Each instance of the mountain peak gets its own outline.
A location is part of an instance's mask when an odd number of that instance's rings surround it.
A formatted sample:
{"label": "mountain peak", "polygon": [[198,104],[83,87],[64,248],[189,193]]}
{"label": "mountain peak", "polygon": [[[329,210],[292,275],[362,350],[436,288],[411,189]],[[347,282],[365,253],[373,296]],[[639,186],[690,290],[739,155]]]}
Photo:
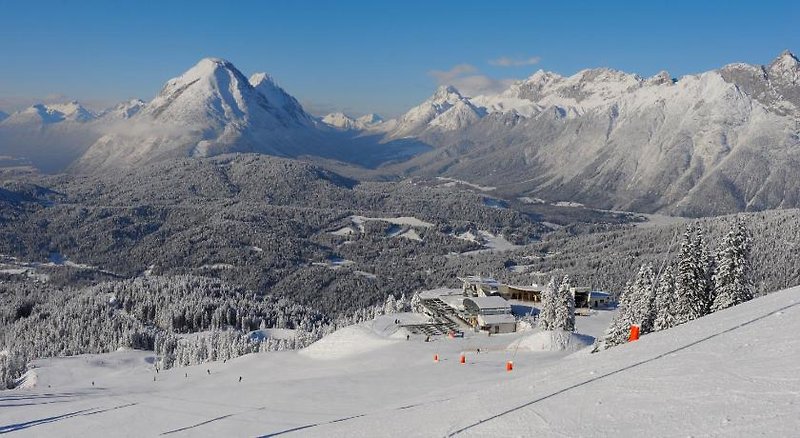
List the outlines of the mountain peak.
{"label": "mountain peak", "polygon": [[673,80],[669,73],[663,70],[658,73],[652,77],[648,78],[646,82],[651,85],[655,85],[672,84]]}
{"label": "mountain peak", "polygon": [[257,87],[263,84],[268,84],[272,86],[278,86],[274,79],[268,74],[264,72],[259,72],[251,75],[249,79],[250,84],[254,87],[259,88]]}
{"label": "mountain peak", "polygon": [[195,66],[194,68],[208,68],[212,69],[217,68],[226,68],[230,69],[236,67],[229,61],[221,58],[211,57],[207,57],[201,59]]}
{"label": "mountain peak", "polygon": [[357,118],[356,121],[365,124],[365,125],[382,123],[385,120],[380,116],[373,113],[369,113]]}
{"label": "mountain peak", "polygon": [[800,62],[796,56],[791,52],[787,49],[782,52],[769,66],[770,70],[789,71],[794,71],[800,68]]}
{"label": "mountain peak", "polygon": [[452,85],[440,85],[436,90],[431,100],[436,101],[448,101],[454,98],[459,99],[463,97],[462,95],[456,87]]}
{"label": "mountain peak", "polygon": [[270,106],[280,110],[280,114],[275,114],[280,119],[289,122],[298,122],[304,124],[313,123],[312,117],[308,115],[297,100],[278,85],[274,78],[268,74],[263,72],[259,72],[250,76],[249,83],[255,90],[265,98]]}
{"label": "mountain peak", "polygon": [[375,127],[383,122],[383,119],[379,116],[375,114],[367,114],[357,118],[354,118],[342,112],[335,112],[327,115],[322,118],[322,122],[339,129],[350,130],[365,130]]}

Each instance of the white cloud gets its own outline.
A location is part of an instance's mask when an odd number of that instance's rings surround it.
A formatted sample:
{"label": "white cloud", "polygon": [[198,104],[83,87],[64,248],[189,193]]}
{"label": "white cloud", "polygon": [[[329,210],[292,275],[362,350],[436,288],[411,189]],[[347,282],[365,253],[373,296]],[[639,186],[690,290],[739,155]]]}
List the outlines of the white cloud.
{"label": "white cloud", "polygon": [[475,66],[468,64],[458,64],[448,70],[432,70],[427,73],[435,79],[438,85],[453,85],[462,93],[469,96],[498,93],[504,90],[513,83],[516,79],[498,79],[490,77],[486,75],[478,74],[478,70]]}
{"label": "white cloud", "polygon": [[440,85],[455,85],[451,82],[464,75],[477,72],[477,68],[469,64],[457,64],[449,70],[444,71],[442,70],[432,70],[428,72],[429,75],[435,78]]}
{"label": "white cloud", "polygon": [[507,67],[528,66],[537,64],[540,62],[541,58],[537,56],[525,58],[513,58],[504,56],[499,58],[487,61],[490,65],[502,67]]}

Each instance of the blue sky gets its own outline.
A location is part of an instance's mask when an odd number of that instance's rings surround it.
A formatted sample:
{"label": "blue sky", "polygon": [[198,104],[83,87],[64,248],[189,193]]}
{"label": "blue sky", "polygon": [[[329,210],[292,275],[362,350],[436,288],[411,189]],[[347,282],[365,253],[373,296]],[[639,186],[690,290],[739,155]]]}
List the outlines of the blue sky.
{"label": "blue sky", "polygon": [[649,76],[663,69],[676,76],[712,69],[731,62],[768,63],[784,49],[800,52],[799,2],[793,1],[546,1],[298,1],[50,1],[0,1],[0,109],[9,110],[33,100],[75,98],[97,106],[133,97],[152,98],[168,78],[175,77],[205,56],[224,57],[246,74],[266,70],[312,111],[344,110],[355,115],[371,111],[393,116],[426,98],[439,82],[454,82],[478,89],[498,88],[511,79],[524,78],[540,68],[569,75],[585,67],[610,67]]}

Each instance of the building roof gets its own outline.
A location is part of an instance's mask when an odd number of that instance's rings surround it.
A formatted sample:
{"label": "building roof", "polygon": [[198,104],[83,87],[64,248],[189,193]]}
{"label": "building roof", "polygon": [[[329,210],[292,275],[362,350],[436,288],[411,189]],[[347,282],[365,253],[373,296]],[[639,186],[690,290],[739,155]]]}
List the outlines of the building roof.
{"label": "building roof", "polygon": [[510,314],[497,314],[493,315],[479,315],[477,317],[479,325],[483,326],[485,325],[510,324],[516,323],[514,316]]}
{"label": "building roof", "polygon": [[448,295],[442,296],[439,298],[449,306],[457,310],[464,310],[464,304],[463,302],[465,297],[463,295],[459,289],[459,295]]}
{"label": "building roof", "polygon": [[505,299],[499,296],[487,296],[485,297],[469,297],[464,299],[465,303],[467,302],[471,302],[479,309],[496,309],[501,308],[510,310],[511,304]]}
{"label": "building roof", "polygon": [[500,282],[499,282],[493,278],[471,275],[473,276],[458,277],[461,281],[466,283],[473,284],[485,285],[491,287],[496,288],[500,286]]}
{"label": "building roof", "polygon": [[536,292],[541,292],[544,288],[544,286],[534,285],[527,286],[525,285],[507,285],[507,288],[521,291]]}
{"label": "building roof", "polygon": [[454,295],[463,296],[463,292],[461,289],[445,288],[439,288],[435,289],[423,291],[419,294],[421,299],[434,299],[438,298],[443,299],[443,297],[448,296]]}
{"label": "building roof", "polygon": [[604,298],[610,298],[611,296],[611,294],[606,292],[600,291],[592,291],[588,293],[593,297]]}

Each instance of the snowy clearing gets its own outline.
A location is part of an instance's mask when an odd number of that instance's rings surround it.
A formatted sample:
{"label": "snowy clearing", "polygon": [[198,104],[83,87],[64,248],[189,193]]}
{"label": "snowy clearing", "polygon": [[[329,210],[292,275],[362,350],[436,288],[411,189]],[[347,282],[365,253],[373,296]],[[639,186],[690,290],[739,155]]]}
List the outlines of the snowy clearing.
{"label": "snowy clearing", "polygon": [[522,202],[524,203],[531,204],[545,204],[548,202],[547,201],[540,198],[533,197],[529,197],[525,196],[526,197],[518,197],[517,199]]}
{"label": "snowy clearing", "polygon": [[448,181],[443,185],[449,187],[454,186],[458,184],[464,185],[481,191],[492,191],[496,190],[496,187],[490,186],[483,186],[465,181],[457,179],[446,177],[435,177],[441,181]]}
{"label": "snowy clearing", "polygon": [[[459,254],[462,255],[471,255],[483,253],[503,252],[516,249],[521,247],[520,245],[516,245],[508,241],[501,235],[496,235],[487,231],[479,230],[478,232],[478,236],[473,236],[474,240],[472,241],[477,241],[483,244],[485,248],[477,250],[469,251]],[[463,235],[465,240],[469,240],[469,236]]]}
{"label": "snowy clearing", "polygon": [[397,225],[404,225],[427,228],[435,226],[433,224],[414,217],[405,216],[393,218],[379,217],[379,218],[360,216],[351,216],[350,220],[359,227],[363,233],[363,223],[367,221],[381,221]]}

